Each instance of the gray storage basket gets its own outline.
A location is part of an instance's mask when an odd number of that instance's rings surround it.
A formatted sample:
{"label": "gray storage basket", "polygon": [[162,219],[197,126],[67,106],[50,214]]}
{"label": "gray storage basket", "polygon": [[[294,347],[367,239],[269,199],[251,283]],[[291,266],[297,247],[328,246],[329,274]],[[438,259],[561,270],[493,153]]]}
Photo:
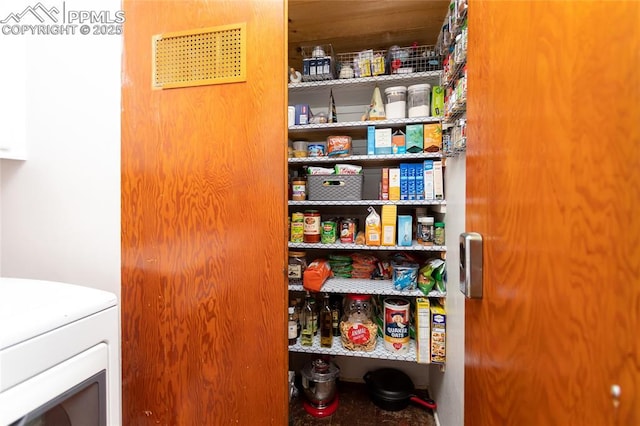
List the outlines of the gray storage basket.
{"label": "gray storage basket", "polygon": [[356,175],[307,175],[308,185],[308,199],[312,201],[347,201],[362,200],[363,178],[362,174]]}

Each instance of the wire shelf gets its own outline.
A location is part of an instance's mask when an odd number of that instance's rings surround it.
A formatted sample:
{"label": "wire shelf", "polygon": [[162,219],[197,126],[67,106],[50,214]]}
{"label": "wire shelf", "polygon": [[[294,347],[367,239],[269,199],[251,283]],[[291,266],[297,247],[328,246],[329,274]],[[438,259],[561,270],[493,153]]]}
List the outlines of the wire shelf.
{"label": "wire shelf", "polygon": [[415,362],[417,361],[415,340],[410,340],[409,345],[409,351],[405,354],[400,354],[392,353],[384,347],[383,339],[378,336],[376,346],[374,350],[370,352],[358,351],[352,351],[344,349],[339,336],[334,336],[332,342],[332,348],[322,348],[320,345],[320,335],[314,337],[313,346],[302,346],[299,342],[289,347],[289,352],[296,352],[324,354],[338,356],[352,356],[364,358],[385,359],[403,361],[410,361]]}
{"label": "wire shelf", "polygon": [[446,200],[353,200],[349,201],[345,200],[317,201],[310,200],[298,201],[288,200],[288,206],[314,206],[337,205],[346,206],[353,205],[351,206],[374,205],[407,205],[411,206],[415,205],[419,206],[438,205],[446,205]]}
{"label": "wire shelf", "polygon": [[409,74],[431,71],[442,70],[442,57],[434,45],[417,45],[406,47],[395,46],[387,50],[365,50],[356,52],[340,53],[336,54],[337,64],[337,74],[340,79],[365,78],[380,75]]}
{"label": "wire shelf", "polygon": [[[411,297],[435,297],[437,298],[446,297],[446,292],[432,291],[426,296],[421,290],[417,289],[409,291],[401,291],[397,290],[393,287],[392,280],[376,280],[345,278],[329,278],[323,285],[320,291],[322,292],[348,294],[365,294],[388,295]],[[292,285],[288,287],[290,291],[305,291],[306,289],[301,285]]]}
{"label": "wire shelf", "polygon": [[373,83],[395,83],[395,82],[408,84],[422,82],[432,80],[438,82],[442,77],[442,69],[435,71],[430,71],[407,74],[401,74],[383,75],[371,77],[366,77],[347,79],[341,79],[303,82],[299,83],[289,83],[287,88],[291,91],[296,91],[307,90],[311,88],[334,88],[347,86],[354,87],[361,85],[370,85]]}
{"label": "wire shelf", "polygon": [[394,126],[398,127],[405,124],[436,123],[441,122],[442,117],[438,116],[433,117],[417,117],[397,119],[374,120],[370,121],[357,121],[349,122],[327,123],[300,125],[289,126],[288,128],[289,132],[302,132],[310,130],[319,129],[335,130],[355,128],[363,128],[369,126],[374,126],[378,127],[387,126]]}
{"label": "wire shelf", "polygon": [[317,243],[298,243],[288,242],[288,248],[307,249],[326,249],[349,250],[387,251],[415,251],[446,252],[446,246],[432,245],[431,246],[418,244],[414,239],[412,246],[372,246],[349,243],[342,243],[338,242],[329,244]]}
{"label": "wire shelf", "polygon": [[289,164],[303,164],[326,163],[359,162],[372,162],[384,160],[417,160],[433,158],[442,158],[444,153],[432,153],[424,152],[422,153],[390,154],[379,155],[354,155],[343,157],[292,157],[288,158]]}

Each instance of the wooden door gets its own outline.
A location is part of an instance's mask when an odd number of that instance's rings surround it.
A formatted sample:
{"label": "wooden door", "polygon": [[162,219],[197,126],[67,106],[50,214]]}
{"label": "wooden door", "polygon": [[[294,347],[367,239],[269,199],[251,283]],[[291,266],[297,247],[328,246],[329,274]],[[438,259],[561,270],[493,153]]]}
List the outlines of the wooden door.
{"label": "wooden door", "polygon": [[[640,202],[640,2],[501,1],[472,1],[469,10],[469,82],[467,172],[467,229],[484,235],[484,299],[466,301],[465,354],[465,425],[640,425]],[[622,389],[617,405],[609,392],[614,384]]]}
{"label": "wooden door", "polygon": [[[286,57],[286,2],[253,0],[123,1],[126,18],[124,38],[122,112],[122,316],[123,418],[124,425],[207,425],[230,424],[249,425],[286,424],[288,410],[285,264],[286,260]],[[246,82],[162,90],[151,90],[151,55],[152,35],[242,23],[246,23],[247,62]]]}

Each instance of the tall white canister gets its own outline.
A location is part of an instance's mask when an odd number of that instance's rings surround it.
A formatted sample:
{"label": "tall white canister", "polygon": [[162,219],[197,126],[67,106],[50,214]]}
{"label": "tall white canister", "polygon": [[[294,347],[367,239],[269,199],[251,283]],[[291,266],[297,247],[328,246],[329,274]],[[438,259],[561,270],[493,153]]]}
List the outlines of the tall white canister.
{"label": "tall white canister", "polygon": [[417,84],[408,87],[408,118],[419,117],[426,117],[430,115],[430,92],[431,86],[428,84]]}
{"label": "tall white canister", "polygon": [[390,87],[385,89],[385,93],[387,101],[385,108],[386,119],[397,119],[406,118],[406,96],[407,88],[404,86],[397,86],[395,87]]}

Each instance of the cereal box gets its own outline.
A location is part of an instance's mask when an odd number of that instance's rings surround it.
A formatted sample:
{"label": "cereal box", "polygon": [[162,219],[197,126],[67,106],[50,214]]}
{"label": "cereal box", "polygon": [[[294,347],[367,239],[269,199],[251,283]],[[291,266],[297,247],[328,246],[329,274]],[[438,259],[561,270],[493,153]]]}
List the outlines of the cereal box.
{"label": "cereal box", "polygon": [[430,341],[431,336],[430,325],[430,303],[428,298],[424,297],[417,297],[415,305],[416,307],[415,322],[417,361],[419,363],[427,364],[431,362]]}
{"label": "cereal box", "polygon": [[431,318],[431,363],[445,363],[446,359],[446,316],[445,309],[441,306],[435,303],[430,306]]}

